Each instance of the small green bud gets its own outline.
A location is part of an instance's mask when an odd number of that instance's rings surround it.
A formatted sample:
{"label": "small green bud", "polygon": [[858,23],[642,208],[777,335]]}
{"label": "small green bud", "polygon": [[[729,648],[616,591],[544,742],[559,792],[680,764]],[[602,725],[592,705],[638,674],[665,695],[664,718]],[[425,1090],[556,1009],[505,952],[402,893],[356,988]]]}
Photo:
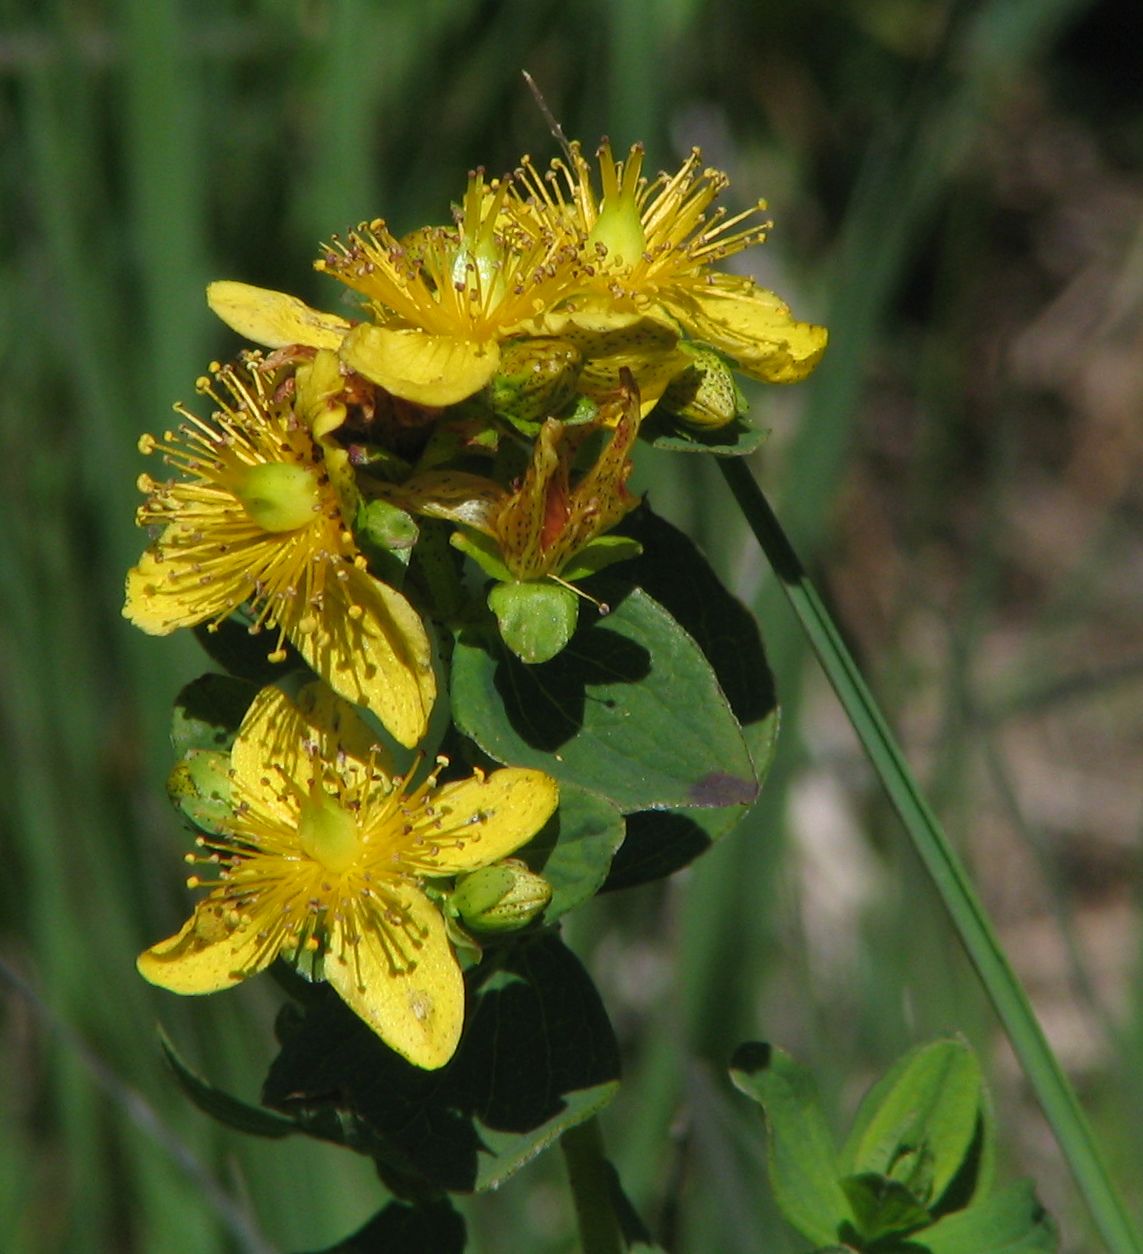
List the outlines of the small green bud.
{"label": "small green bud", "polygon": [[215,750],[191,749],[173,768],[167,779],[167,792],[172,803],[195,827],[213,834],[221,834],[233,817],[230,799],[229,754]]}
{"label": "small green bud", "polygon": [[354,530],[359,543],[390,551],[410,550],[417,540],[419,532],[418,525],[411,515],[399,507],[381,498],[360,502],[355,521]]}
{"label": "small green bud", "polygon": [[580,350],[568,340],[549,337],[513,340],[502,345],[499,368],[487,386],[487,400],[493,411],[514,424],[536,424],[564,409],[574,397],[576,383],[583,360]]}
{"label": "small green bud", "polygon": [[544,910],[552,896],[552,887],[546,880],[516,860],[508,860],[461,877],[451,897],[451,906],[462,922],[473,930],[494,933],[518,930],[530,923]]}
{"label": "small green bud", "polygon": [[692,360],[691,364],[671,380],[660,401],[661,406],[687,424],[709,430],[726,426],[746,411],[747,405],[731,370],[715,351],[683,343],[680,347]]}

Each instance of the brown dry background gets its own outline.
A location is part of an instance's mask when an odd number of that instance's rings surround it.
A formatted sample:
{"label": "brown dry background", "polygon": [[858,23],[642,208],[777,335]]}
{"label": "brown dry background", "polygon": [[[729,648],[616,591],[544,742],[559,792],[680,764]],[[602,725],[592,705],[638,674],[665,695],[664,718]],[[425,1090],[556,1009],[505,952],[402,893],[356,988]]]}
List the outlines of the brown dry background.
{"label": "brown dry background", "polygon": [[[751,399],[771,438],[753,467],[776,500],[978,884],[1137,1217],[1143,1196],[1143,1027],[1140,976],[1141,679],[1140,416],[1143,410],[1143,10],[1129,0],[936,0],[551,2],[12,0],[0,7],[0,483],[6,524],[0,550],[0,730],[5,748],[0,1008],[0,1231],[7,1251],[322,1249],[360,1224],[381,1201],[366,1164],[316,1145],[245,1141],[191,1110],[160,1065],[152,1028],[160,1017],[198,1067],[249,1099],[271,1054],[272,990],[259,986],[189,1005],[141,986],[132,955],[182,918],[181,833],[163,798],[169,701],[203,663],[192,642],[138,639],[118,617],[122,575],[142,545],[133,525],[136,434],[159,426],[211,356],[234,350],[201,301],[207,280],[226,276],[323,297],[309,266],[317,239],[380,212],[400,228],[442,218],[470,165],[507,169],[525,149],[544,159],[554,147],[518,75],[529,68],[570,134],[646,142],[650,167],[674,167],[694,142],[733,178],[740,204],[765,194],[777,227],[750,265],[805,317],[829,323],[832,349],[812,383]],[[1004,1144],[1003,1173],[1034,1175],[1073,1252],[1098,1249],[1057,1151],[941,911],[710,466],[650,454],[638,472],[656,507],[694,534],[731,585],[760,612],[785,709],[783,747],[752,821],[673,882],[598,901],[566,929],[598,980],[625,1046],[626,1084],[603,1124],[623,1179],[641,1211],[673,1250],[796,1251],[766,1195],[761,1124],[725,1081],[725,1060],[741,1039],[768,1038],[812,1064],[838,1127],[867,1083],[899,1052],[942,1029],[964,1030],[988,1062]],[[558,1161],[547,1154],[497,1195],[464,1203],[474,1249],[568,1250],[572,1217]]]}

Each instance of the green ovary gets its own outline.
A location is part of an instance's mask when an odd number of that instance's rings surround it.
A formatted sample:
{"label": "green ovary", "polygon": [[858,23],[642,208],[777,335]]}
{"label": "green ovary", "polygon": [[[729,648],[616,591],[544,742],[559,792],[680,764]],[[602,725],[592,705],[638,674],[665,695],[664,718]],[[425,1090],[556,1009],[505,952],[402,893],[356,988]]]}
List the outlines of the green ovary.
{"label": "green ovary", "polygon": [[646,248],[646,238],[638,211],[631,197],[621,193],[613,203],[605,202],[599,215],[588,236],[588,246],[599,244],[605,248],[608,260],[629,268],[638,262]]}
{"label": "green ovary", "polygon": [[360,832],[354,816],[316,785],[313,792],[302,805],[298,828],[298,840],[304,852],[332,873],[338,874],[350,868],[357,857],[361,847]]}
{"label": "green ovary", "polygon": [[292,463],[268,463],[249,467],[234,490],[250,519],[263,530],[276,533],[296,530],[312,522],[320,508],[320,499],[316,474],[311,468]]}

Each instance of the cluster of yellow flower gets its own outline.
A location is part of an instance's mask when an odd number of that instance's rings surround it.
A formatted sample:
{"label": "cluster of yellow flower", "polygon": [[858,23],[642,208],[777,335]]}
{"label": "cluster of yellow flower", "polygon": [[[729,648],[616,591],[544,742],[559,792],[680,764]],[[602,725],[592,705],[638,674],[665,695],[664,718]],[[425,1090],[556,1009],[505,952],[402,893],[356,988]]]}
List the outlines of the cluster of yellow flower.
{"label": "cluster of yellow flower", "polygon": [[825,350],[825,329],[796,321],[773,293],[711,266],[766,237],[761,204],[735,217],[711,206],[727,182],[692,153],[677,173],[645,179],[639,147],[617,162],[605,143],[598,154],[598,177],[576,144],[544,175],[526,157],[514,175],[495,181],[472,173],[453,225],[426,227],[399,239],[378,219],[330,241],[315,265],[360,295],[355,318],[313,310],[292,296],[224,281],[208,288],[212,309],[258,347],[197,384],[214,409],[207,419],[179,406],[180,427],[139,444],[176,472],[167,482],[143,475],[139,524],[155,529],[153,543],[128,577],[125,616],[153,635],[244,614],[251,632],[271,631],[271,660],[284,660],[291,645],[318,678],[293,698],[270,686],[255,698],[218,773],[223,815],[189,860],[213,873],[189,882],[209,891],[181,932],[141,955],[145,978],[181,993],[204,993],[235,984],[283,955],[319,973],[388,1044],[421,1067],[440,1067],[455,1051],[464,1017],[463,983],[437,885],[493,865],[528,841],[555,812],[558,787],[543,771],[510,767],[441,784],[442,761],[423,781],[398,774],[357,710],[368,711],[399,744],[415,749],[425,738],[438,687],[427,620],[450,614],[439,592],[442,566],[459,589],[455,555],[429,542],[443,534],[495,582],[487,601],[507,645],[529,663],[554,657],[574,631],[578,601],[572,583],[639,551],[634,541],[607,533],[637,502],[625,486],[642,420],[655,408],[694,428],[718,428],[739,418],[742,403],[730,367],[771,383],[805,378]]}

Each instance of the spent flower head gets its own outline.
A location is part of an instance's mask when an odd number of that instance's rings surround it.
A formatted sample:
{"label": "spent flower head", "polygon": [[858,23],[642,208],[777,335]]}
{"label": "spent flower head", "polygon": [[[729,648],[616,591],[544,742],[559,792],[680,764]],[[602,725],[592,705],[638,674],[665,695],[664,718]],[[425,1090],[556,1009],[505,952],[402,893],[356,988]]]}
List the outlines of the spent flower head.
{"label": "spent flower head", "polygon": [[[573,426],[550,417],[540,427],[523,474],[508,488],[483,476],[455,470],[428,470],[388,490],[389,497],[409,511],[458,523],[480,538],[475,545],[459,544],[495,577],[526,582],[559,575],[596,539],[613,527],[639,503],[625,485],[632,469],[631,453],[640,427],[640,396],[628,373],[621,387],[602,405],[595,423]],[[602,447],[585,471],[572,474],[577,454],[592,435],[603,435]]]}
{"label": "spent flower head", "polygon": [[[284,660],[286,639],[341,696],[370,708],[398,740],[411,747],[423,736],[436,690],[429,641],[419,615],[401,593],[370,575],[343,518],[344,455],[319,432],[330,420],[329,396],[318,402],[308,384],[331,357],[327,352],[303,371],[267,369],[258,357],[214,369],[214,377],[199,379],[198,389],[216,408],[208,420],[179,405],[182,424],[159,439],[146,435],[140,442],[141,452],[159,455],[176,474],[166,481],[143,474],[138,483],[147,498],[136,514],[139,525],[161,529],[127,579],[124,615],[147,633],[161,635],[202,622],[213,628],[243,605],[249,608],[251,632],[274,631],[271,660]],[[317,418],[317,433],[301,417]],[[329,475],[338,474],[341,492]]]}
{"label": "spent flower head", "polygon": [[179,933],[143,952],[137,963],[148,981],[181,994],[204,994],[228,988],[264,970],[277,956],[306,961],[389,1046],[421,1068],[444,1066],[456,1049],[464,1019],[464,983],[441,912],[425,885],[490,866],[525,844],[549,819],[559,799],[556,783],[538,769],[506,768],[447,783],[438,782],[444,758],[422,782],[398,775],[353,708],[316,682],[302,688],[295,702],[274,686],[261,690],[241,723],[229,758],[229,819],[217,824],[217,835],[202,835],[188,861],[200,868],[187,883],[208,891]]}

